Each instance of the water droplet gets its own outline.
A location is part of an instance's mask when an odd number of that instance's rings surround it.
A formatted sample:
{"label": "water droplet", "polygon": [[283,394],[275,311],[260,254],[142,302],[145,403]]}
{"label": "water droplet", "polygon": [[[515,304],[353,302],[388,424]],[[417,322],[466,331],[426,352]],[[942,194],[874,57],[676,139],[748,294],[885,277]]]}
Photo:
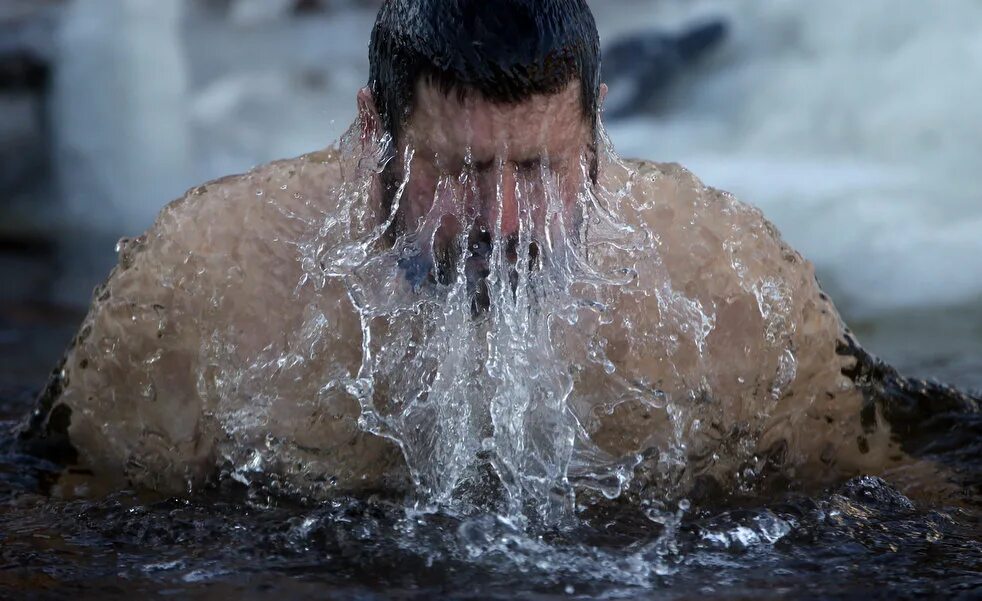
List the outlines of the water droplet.
{"label": "water droplet", "polygon": [[357,399],[359,400],[363,400],[367,398],[371,392],[372,384],[370,380],[363,378],[359,378],[349,383],[346,387],[346,391]]}

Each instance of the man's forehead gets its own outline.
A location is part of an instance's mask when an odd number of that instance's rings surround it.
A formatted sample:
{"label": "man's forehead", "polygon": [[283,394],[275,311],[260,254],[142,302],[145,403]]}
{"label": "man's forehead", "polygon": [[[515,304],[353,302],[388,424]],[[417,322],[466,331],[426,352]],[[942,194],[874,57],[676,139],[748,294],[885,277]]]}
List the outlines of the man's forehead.
{"label": "man's forehead", "polygon": [[461,95],[454,91],[447,93],[427,81],[417,83],[415,106],[405,130],[409,138],[408,142],[417,146],[417,152],[429,152],[446,158],[463,157],[469,150],[475,162],[483,162],[499,156],[513,160],[538,157],[543,154],[556,155],[578,153],[592,138],[592,121],[583,114],[580,85],[576,80],[558,93],[549,95],[535,95],[519,103],[493,103],[476,92]]}

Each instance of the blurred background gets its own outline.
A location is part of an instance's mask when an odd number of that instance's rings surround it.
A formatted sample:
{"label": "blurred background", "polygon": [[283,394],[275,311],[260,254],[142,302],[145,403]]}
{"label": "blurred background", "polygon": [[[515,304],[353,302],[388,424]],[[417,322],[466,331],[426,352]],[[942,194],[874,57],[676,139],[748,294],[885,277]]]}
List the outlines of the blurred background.
{"label": "blurred background", "polygon": [[[816,264],[823,284],[869,349],[908,373],[982,389],[982,1],[948,0],[942,5],[924,0],[594,0],[593,5],[605,50],[604,78],[612,86],[604,121],[620,155],[683,163],[704,180],[762,208],[790,243]],[[367,45],[378,0],[0,0],[0,335],[0,390],[37,390],[80,323],[92,290],[115,264],[114,241],[146,230],[161,207],[193,184],[327,146],[345,130],[355,115],[355,93],[367,80]]]}

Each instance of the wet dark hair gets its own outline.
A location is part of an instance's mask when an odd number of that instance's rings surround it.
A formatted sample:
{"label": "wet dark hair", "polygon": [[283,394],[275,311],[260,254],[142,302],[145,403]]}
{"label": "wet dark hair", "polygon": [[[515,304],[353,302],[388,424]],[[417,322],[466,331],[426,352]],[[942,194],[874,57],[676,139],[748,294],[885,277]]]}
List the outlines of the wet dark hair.
{"label": "wet dark hair", "polygon": [[581,82],[583,111],[596,125],[600,80],[600,44],[595,20],[585,0],[386,0],[378,14],[371,38],[370,55],[370,86],[385,131],[397,138],[412,109],[417,81],[426,78],[448,94],[456,91],[462,95],[475,91],[492,102],[517,103],[534,95],[558,93],[576,78]]}

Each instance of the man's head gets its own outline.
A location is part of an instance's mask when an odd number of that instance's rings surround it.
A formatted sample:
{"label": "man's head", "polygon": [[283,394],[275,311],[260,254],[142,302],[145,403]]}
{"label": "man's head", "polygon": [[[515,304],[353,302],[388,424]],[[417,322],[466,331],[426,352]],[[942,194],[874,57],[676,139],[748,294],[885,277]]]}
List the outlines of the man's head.
{"label": "man's head", "polygon": [[426,83],[448,96],[476,94],[485,100],[500,104],[517,104],[535,95],[551,95],[562,91],[573,81],[580,81],[580,100],[584,117],[592,121],[596,119],[600,90],[600,55],[599,38],[592,13],[583,0],[386,0],[378,14],[370,45],[370,89],[384,130],[397,138],[414,111],[420,82]]}
{"label": "man's head", "polygon": [[[387,0],[379,13],[372,36],[370,52],[371,73],[369,86],[358,95],[362,118],[375,135],[390,135],[393,155],[383,176],[384,207],[389,210],[396,190],[405,182],[397,217],[406,231],[418,228],[440,203],[463,211],[467,219],[497,231],[504,238],[514,238],[523,217],[541,222],[532,212],[545,210],[543,186],[551,186],[570,205],[587,178],[594,178],[599,106],[603,92],[599,79],[600,63],[599,38],[593,16],[584,0]],[[432,239],[435,247],[444,247],[465,223],[445,219]],[[404,161],[403,149],[411,148],[412,160]]]}

